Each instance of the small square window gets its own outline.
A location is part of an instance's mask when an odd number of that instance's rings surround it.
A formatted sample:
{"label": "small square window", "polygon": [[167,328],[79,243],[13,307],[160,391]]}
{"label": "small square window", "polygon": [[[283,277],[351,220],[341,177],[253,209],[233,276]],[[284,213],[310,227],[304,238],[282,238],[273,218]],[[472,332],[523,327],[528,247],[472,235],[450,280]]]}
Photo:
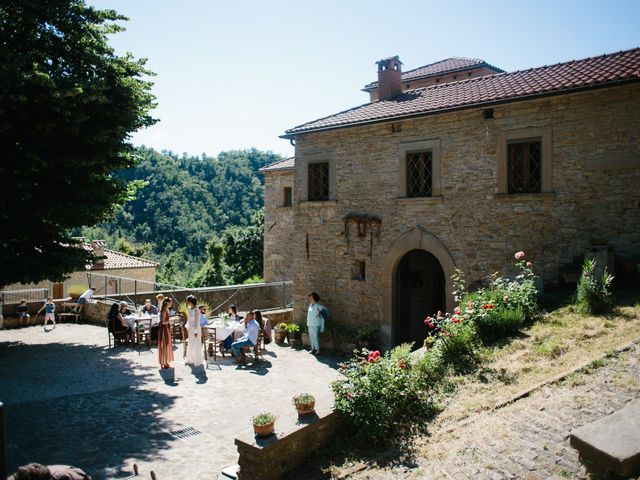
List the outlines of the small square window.
{"label": "small square window", "polygon": [[407,184],[406,189],[407,197],[428,197],[432,196],[432,179],[433,175],[432,168],[432,151],[424,151],[422,152],[411,152],[406,154],[406,168],[407,172],[406,176]]}
{"label": "small square window", "polygon": [[308,201],[329,201],[329,162],[324,162],[322,163],[312,163],[308,165]]}
{"label": "small square window", "polygon": [[352,279],[355,280],[364,281],[366,276],[366,263],[363,261],[355,261],[352,265]]}
{"label": "small square window", "polygon": [[290,187],[284,187],[283,192],[283,206],[286,207],[291,207],[292,205],[292,188]]}
{"label": "small square window", "polygon": [[541,170],[542,166],[541,153],[541,140],[534,141],[515,141],[507,143],[507,169],[508,193],[512,194],[525,193],[541,193]]}

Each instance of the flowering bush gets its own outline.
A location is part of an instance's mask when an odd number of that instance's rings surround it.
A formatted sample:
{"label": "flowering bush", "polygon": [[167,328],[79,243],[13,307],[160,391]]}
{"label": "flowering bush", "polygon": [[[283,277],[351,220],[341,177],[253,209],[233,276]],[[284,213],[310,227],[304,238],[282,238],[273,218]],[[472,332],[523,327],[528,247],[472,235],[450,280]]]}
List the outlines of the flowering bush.
{"label": "flowering bush", "polygon": [[429,387],[422,370],[415,368],[415,362],[409,355],[411,345],[402,345],[383,355],[378,351],[362,350],[362,354],[345,363],[340,364],[340,370],[344,377],[332,383],[335,400],[335,408],[349,419],[356,433],[356,437],[379,442],[399,428],[428,417],[434,410],[428,391]]}
{"label": "flowering bush", "polygon": [[594,259],[585,259],[580,277],[578,281],[576,295],[576,301],[583,311],[594,314],[609,312],[612,308],[611,293],[611,285],[614,277],[607,273],[606,268],[600,276],[595,272],[597,264]]}
{"label": "flowering bush", "polygon": [[465,294],[463,272],[457,271],[454,277],[454,295],[462,305],[461,318],[467,319],[476,325],[481,335],[486,336],[497,336],[514,333],[520,329],[525,321],[533,319],[538,311],[537,296],[538,292],[535,286],[535,275],[532,269],[534,264],[525,260],[526,254],[520,250],[514,256],[518,273],[512,281],[495,273],[491,278],[489,286],[470,294]]}
{"label": "flowering bush", "polygon": [[476,331],[473,323],[463,316],[460,307],[455,307],[453,314],[438,312],[434,317],[425,317],[424,322],[427,329],[427,336],[425,340],[425,345],[434,364],[441,362],[448,364],[463,365],[474,362],[476,355]]}

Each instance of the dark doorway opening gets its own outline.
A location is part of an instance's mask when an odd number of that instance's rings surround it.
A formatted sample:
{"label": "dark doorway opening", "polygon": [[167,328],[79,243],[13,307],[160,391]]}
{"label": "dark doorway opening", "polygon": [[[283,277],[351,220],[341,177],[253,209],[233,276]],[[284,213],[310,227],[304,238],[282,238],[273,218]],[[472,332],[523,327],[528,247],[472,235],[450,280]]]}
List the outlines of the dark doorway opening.
{"label": "dark doorway opening", "polygon": [[439,310],[444,312],[446,304],[445,295],[445,276],[441,265],[435,256],[425,250],[411,250],[402,258],[397,267],[395,277],[395,326],[394,343],[398,345],[403,343],[414,342],[414,349],[422,347],[427,330],[424,324],[424,318],[434,314]]}

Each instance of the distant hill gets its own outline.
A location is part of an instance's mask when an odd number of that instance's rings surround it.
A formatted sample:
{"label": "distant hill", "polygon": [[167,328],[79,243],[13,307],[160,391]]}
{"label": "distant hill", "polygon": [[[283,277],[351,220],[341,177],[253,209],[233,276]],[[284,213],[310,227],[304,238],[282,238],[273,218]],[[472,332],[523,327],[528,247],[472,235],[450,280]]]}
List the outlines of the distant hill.
{"label": "distant hill", "polygon": [[141,158],[136,167],[117,174],[129,180],[143,180],[148,184],[137,192],[136,198],[124,206],[114,219],[94,227],[88,227],[74,233],[93,239],[104,238],[109,248],[117,248],[142,255],[160,262],[162,266],[170,265],[169,270],[161,268],[158,280],[186,284],[190,281],[206,259],[205,246],[214,233],[219,235],[228,226],[248,226],[254,213],[263,207],[263,178],[256,172],[263,166],[281,159],[279,155],[254,149],[222,152],[216,157],[177,155],[171,152],[160,152],[143,147],[136,150]]}

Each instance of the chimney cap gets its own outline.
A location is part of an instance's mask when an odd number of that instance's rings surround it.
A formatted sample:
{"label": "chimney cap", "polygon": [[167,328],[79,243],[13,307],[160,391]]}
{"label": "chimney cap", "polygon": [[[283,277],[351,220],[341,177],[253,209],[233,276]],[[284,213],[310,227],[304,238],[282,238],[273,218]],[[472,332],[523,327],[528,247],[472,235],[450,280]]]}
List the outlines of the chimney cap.
{"label": "chimney cap", "polygon": [[398,55],[396,55],[392,57],[388,57],[375,62],[375,64],[376,64],[381,68],[395,64],[403,65],[403,64],[400,60]]}

